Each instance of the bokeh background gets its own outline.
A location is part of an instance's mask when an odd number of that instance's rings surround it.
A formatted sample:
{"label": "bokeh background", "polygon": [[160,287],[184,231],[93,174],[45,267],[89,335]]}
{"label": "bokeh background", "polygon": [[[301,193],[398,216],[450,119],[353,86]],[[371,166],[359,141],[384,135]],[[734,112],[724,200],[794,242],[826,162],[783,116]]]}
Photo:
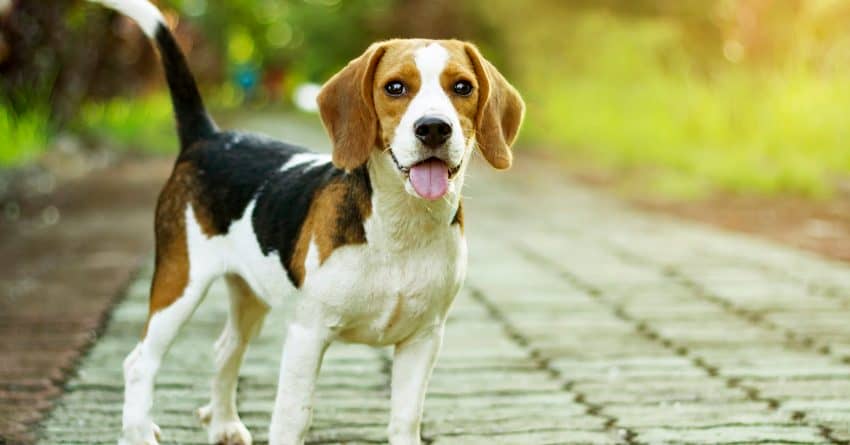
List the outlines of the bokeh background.
{"label": "bokeh background", "polygon": [[[373,41],[393,37],[453,37],[475,41],[522,91],[528,104],[528,117],[519,149],[549,155],[563,164],[564,171],[584,181],[623,193],[640,204],[738,228],[770,231],[792,220],[804,237],[827,235],[826,250],[847,231],[850,158],[846,107],[850,100],[850,2],[842,0],[533,0],[529,1],[379,0],[162,0],[157,3],[165,10],[216,114],[253,108],[295,110],[300,86],[321,83]],[[80,0],[25,1],[0,0],[0,170],[33,164],[56,148],[73,150],[99,147],[114,151],[171,154],[176,150],[168,101],[155,53],[132,21]],[[753,208],[770,210],[766,215],[749,215]]]}
{"label": "bokeh background", "polygon": [[[760,246],[752,238],[723,235],[688,224],[672,225],[615,203],[749,233],[850,262],[850,0],[153,0],[163,9],[202,87],[208,107],[223,127],[260,129],[275,135],[311,135],[310,146],[327,145],[310,99],[318,86],[374,41],[394,37],[452,37],[474,41],[524,95],[528,113],[509,175],[488,175],[479,161],[467,181],[469,234],[482,240],[474,250],[490,257],[471,268],[497,278],[465,301],[460,326],[474,326],[466,338],[482,349],[529,353],[520,374],[482,373],[451,372],[457,379],[442,384],[466,398],[469,384],[489,391],[507,382],[511,391],[496,390],[511,409],[538,408],[520,415],[487,413],[485,429],[530,428],[546,436],[557,423],[550,420],[573,410],[519,403],[513,389],[550,392],[552,376],[580,377],[558,387],[606,424],[619,440],[655,442],[684,437],[682,427],[714,444],[718,434],[737,444],[757,436],[767,442],[826,441],[845,444],[848,437],[848,267]],[[157,55],[134,22],[84,0],[0,0],[0,445],[31,445],[54,401],[62,407],[54,436],[72,432],[84,444],[97,434],[108,444],[116,438],[121,379],[64,385],[76,369],[85,381],[85,352],[96,342],[112,364],[87,363],[117,372],[122,355],[138,337],[134,327],[117,348],[103,328],[129,283],[141,311],[153,241],[152,216],[157,194],[171,170],[177,147],[171,108]],[[599,415],[614,400],[662,401]],[[84,394],[111,387],[112,406]],[[142,320],[142,314],[117,320],[117,332]],[[452,435],[480,427],[448,423]],[[582,388],[582,371],[601,379]],[[489,313],[483,332],[474,313]],[[533,373],[546,374],[546,386],[537,386]],[[195,367],[195,349],[181,357]],[[729,397],[744,405],[717,403]],[[630,381],[639,374],[655,380]],[[202,433],[179,426],[183,434]]]}

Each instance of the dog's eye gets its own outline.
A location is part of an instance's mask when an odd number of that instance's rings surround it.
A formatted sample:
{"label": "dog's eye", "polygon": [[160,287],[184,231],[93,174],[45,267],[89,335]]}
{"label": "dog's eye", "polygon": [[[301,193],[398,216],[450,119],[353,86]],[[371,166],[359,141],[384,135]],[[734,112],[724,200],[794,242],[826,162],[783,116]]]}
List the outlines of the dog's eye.
{"label": "dog's eye", "polygon": [[396,97],[401,96],[405,94],[407,90],[406,86],[400,81],[389,81],[384,87],[384,89],[388,95]]}
{"label": "dog's eye", "polygon": [[471,83],[467,81],[464,80],[456,82],[453,86],[453,91],[457,94],[461,96],[467,96],[471,94],[473,87]]}

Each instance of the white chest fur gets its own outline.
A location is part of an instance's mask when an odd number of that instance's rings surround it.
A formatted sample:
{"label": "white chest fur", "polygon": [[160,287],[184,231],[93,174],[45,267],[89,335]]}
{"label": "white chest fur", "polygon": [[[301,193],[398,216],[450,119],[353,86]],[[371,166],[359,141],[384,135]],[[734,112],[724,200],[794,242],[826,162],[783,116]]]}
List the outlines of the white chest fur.
{"label": "white chest fur", "polygon": [[[367,243],[340,246],[321,265],[314,244],[307,255],[305,280],[299,294],[295,320],[306,326],[319,324],[334,331],[341,340],[376,345],[386,345],[396,343],[423,329],[441,324],[465,277],[467,258],[467,249],[460,225],[450,223],[456,209],[406,212],[406,205],[390,209],[375,202],[376,211],[364,222]],[[187,213],[193,278],[235,271],[242,276],[264,301],[273,306],[284,298],[291,298],[295,288],[289,283],[276,251],[266,256],[261,253],[251,226],[252,201],[241,219],[234,223],[226,236],[204,237],[189,207]]]}
{"label": "white chest fur", "polygon": [[395,239],[373,218],[366,221],[367,244],[339,247],[321,266],[308,271],[296,317],[308,323],[318,321],[335,330],[341,340],[376,345],[384,345],[396,343],[422,329],[440,325],[464,279],[467,256],[465,241],[458,226],[446,224],[442,227],[422,233],[420,237],[401,242]]}
{"label": "white chest fur", "polygon": [[467,250],[461,227],[451,223],[459,204],[459,193],[453,190],[445,200],[428,202],[410,195],[399,180],[388,173],[393,167],[384,156],[369,162],[373,188],[372,213],[364,224],[367,243],[339,247],[320,265],[314,264],[307,269],[296,319],[309,323],[318,320],[335,331],[341,340],[378,345],[384,345],[396,343],[425,328],[440,326],[465,277],[467,258]]}

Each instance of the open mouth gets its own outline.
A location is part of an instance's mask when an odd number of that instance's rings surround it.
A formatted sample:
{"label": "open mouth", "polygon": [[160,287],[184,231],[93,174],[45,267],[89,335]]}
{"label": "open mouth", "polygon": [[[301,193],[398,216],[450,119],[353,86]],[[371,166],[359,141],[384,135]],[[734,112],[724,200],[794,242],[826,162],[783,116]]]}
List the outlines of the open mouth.
{"label": "open mouth", "polygon": [[405,174],[416,192],[421,197],[428,200],[435,200],[443,197],[448,191],[449,180],[459,171],[461,164],[450,168],[445,161],[436,157],[431,157],[421,161],[408,167],[404,167],[400,165],[393,152],[389,150],[390,155],[399,171]]}

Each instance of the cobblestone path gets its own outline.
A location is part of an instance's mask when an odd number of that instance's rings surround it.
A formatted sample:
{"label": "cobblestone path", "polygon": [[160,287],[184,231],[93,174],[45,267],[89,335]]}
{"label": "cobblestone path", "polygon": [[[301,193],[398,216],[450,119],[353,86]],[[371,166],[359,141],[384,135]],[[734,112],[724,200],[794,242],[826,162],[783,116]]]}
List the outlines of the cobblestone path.
{"label": "cobblestone path", "polygon": [[[479,158],[468,180],[465,220],[471,253],[468,280],[451,313],[444,348],[428,394],[423,434],[428,443],[441,445],[468,444],[693,443],[698,444],[767,443],[846,444],[850,439],[850,267],[750,238],[635,212],[614,200],[569,182],[543,162],[520,156],[515,169],[503,174],[488,171]],[[145,317],[150,268],[143,269],[114,314],[103,336],[91,351],[42,430],[43,444],[113,444],[120,429],[121,361],[136,342]],[[329,350],[319,382],[310,443],[383,443],[388,416],[389,350],[337,344]],[[175,344],[158,379],[154,416],[163,430],[163,443],[202,444],[206,438],[192,411],[207,401],[213,343],[223,325],[226,303],[223,286],[218,283]],[[257,443],[266,443],[287,310],[274,310],[248,354],[241,378],[240,410]],[[275,133],[275,121],[252,121],[254,127]]]}

